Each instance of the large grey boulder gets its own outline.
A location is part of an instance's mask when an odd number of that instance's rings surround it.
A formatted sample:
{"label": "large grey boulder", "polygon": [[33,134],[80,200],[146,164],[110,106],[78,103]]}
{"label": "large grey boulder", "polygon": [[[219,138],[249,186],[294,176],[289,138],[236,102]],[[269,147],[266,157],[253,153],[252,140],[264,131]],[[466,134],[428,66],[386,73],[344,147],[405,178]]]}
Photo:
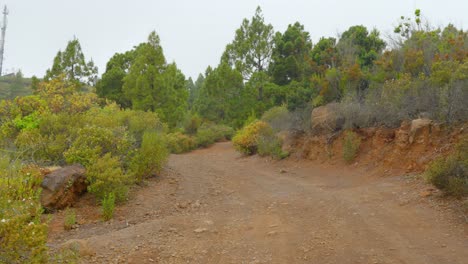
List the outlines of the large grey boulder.
{"label": "large grey boulder", "polygon": [[325,133],[332,132],[340,129],[343,124],[343,120],[338,116],[337,109],[337,103],[331,103],[324,106],[321,106],[313,109],[311,116],[311,127],[314,132]]}
{"label": "large grey boulder", "polygon": [[42,189],[41,198],[41,203],[44,208],[49,211],[52,211],[65,208],[73,205],[81,195],[85,192],[87,188],[85,172],[85,168],[81,165],[76,164],[57,169],[45,176],[41,184]]}
{"label": "large grey boulder", "polygon": [[421,134],[430,132],[430,128],[432,124],[432,120],[425,118],[419,118],[421,119],[416,119],[411,121],[411,124],[409,136],[409,143],[412,144]]}

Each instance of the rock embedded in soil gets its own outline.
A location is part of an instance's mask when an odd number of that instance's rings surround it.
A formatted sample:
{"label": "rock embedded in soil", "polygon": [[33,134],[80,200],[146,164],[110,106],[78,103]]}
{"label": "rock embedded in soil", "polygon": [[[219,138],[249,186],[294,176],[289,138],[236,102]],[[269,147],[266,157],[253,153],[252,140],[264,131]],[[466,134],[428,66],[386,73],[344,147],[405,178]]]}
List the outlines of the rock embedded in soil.
{"label": "rock embedded in soil", "polygon": [[87,189],[85,170],[83,166],[77,164],[58,169],[45,176],[41,184],[43,190],[41,194],[41,205],[48,211],[53,211],[63,209],[72,206]]}

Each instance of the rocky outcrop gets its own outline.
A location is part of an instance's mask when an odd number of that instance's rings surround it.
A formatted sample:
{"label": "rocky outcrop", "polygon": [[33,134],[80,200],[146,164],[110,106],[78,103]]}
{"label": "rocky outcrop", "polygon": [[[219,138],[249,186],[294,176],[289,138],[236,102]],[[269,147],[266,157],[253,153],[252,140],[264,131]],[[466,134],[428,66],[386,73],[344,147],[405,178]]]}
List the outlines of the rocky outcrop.
{"label": "rocky outcrop", "polygon": [[323,133],[332,132],[340,129],[343,124],[343,120],[338,117],[336,110],[336,103],[332,103],[324,106],[321,106],[313,109],[311,116],[311,127],[314,132]]}
{"label": "rocky outcrop", "polygon": [[415,140],[418,137],[422,134],[426,134],[430,133],[430,129],[433,122],[429,119],[416,119],[411,121],[411,125],[409,135],[409,143],[412,144]]}
{"label": "rocky outcrop", "polygon": [[85,192],[87,188],[85,172],[85,168],[80,165],[72,165],[55,170],[45,176],[42,182],[41,205],[48,211],[53,211],[71,206],[76,202],[79,197]]}

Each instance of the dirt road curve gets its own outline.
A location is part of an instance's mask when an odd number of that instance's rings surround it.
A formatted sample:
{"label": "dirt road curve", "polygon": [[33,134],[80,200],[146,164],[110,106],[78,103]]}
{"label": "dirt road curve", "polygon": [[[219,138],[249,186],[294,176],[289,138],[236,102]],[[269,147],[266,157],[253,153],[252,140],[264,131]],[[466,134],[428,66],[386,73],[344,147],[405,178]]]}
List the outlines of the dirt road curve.
{"label": "dirt road curve", "polygon": [[438,208],[415,192],[405,177],[374,177],[357,170],[329,168],[319,165],[294,161],[273,162],[257,157],[243,158],[234,151],[230,143],[220,143],[210,148],[196,151],[188,154],[171,156],[167,172],[158,180],[149,182],[148,186],[139,189],[130,202],[119,210],[115,221],[109,224],[96,223],[82,225],[79,231],[57,235],[54,239],[58,241],[74,238],[85,238],[97,252],[96,256],[83,259],[84,263],[411,263],[468,264],[468,241],[466,224],[458,220],[451,214]]}

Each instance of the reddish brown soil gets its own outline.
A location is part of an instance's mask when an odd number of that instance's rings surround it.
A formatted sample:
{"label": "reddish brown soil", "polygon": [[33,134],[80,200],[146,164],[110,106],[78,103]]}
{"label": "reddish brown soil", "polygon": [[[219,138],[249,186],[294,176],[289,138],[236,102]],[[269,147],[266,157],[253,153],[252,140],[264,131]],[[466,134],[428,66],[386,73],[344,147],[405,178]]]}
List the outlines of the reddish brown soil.
{"label": "reddish brown soil", "polygon": [[172,155],[164,174],[159,178],[148,181],[147,186],[136,187],[129,202],[119,207],[113,221],[103,224],[99,219],[99,209],[93,206],[91,197],[85,197],[77,207],[79,229],[63,232],[63,213],[54,214],[51,225],[50,246],[54,247],[72,238],[86,239],[96,252],[96,256],[81,258],[82,263],[365,263],[409,263],[462,264],[468,261],[468,225],[461,213],[436,191],[423,183],[417,176],[405,175],[382,177],[380,172],[356,166],[326,165],[292,158],[279,162],[257,157],[242,157],[233,150],[230,142],[216,144],[210,148],[181,155]]}
{"label": "reddish brown soil", "polygon": [[[361,140],[361,143],[358,154],[352,165],[360,167],[371,167],[380,170],[380,174],[387,174],[392,175],[396,173],[424,172],[431,161],[441,156],[445,156],[452,151],[461,138],[468,137],[468,123],[454,127],[438,124],[432,124],[422,128],[414,134],[411,133],[409,122],[404,122],[400,128],[392,129],[382,127],[376,128],[353,129],[353,132],[357,134]],[[345,165],[342,156],[343,143],[345,135],[344,131],[333,134],[302,135],[296,136],[292,135],[286,136],[286,147],[298,158],[311,160],[323,163],[341,166]]]}

